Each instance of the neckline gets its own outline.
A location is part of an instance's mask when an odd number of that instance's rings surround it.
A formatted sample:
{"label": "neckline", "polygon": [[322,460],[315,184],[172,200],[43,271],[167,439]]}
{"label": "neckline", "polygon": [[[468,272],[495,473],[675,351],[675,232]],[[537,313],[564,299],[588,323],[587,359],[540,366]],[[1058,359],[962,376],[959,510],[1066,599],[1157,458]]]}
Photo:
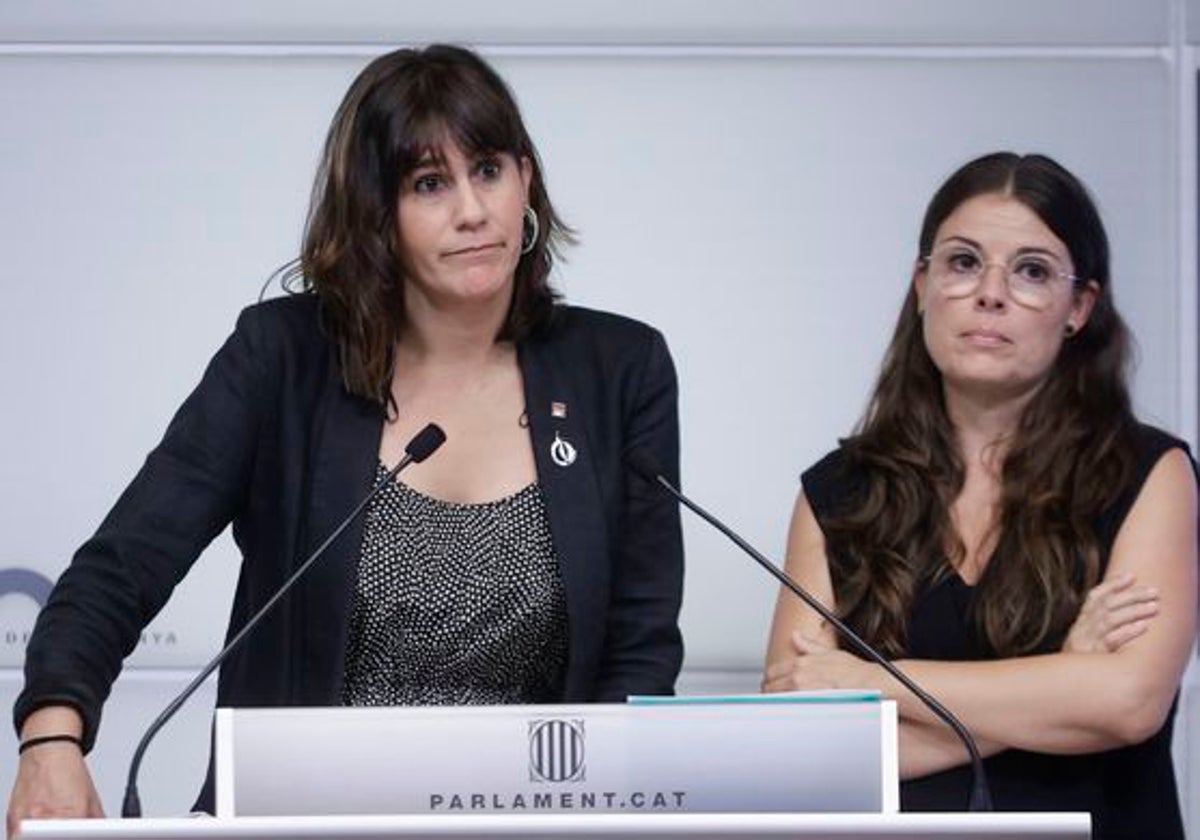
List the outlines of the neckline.
{"label": "neckline", "polygon": [[[423,502],[450,509],[461,510],[478,510],[497,507],[509,504],[522,497],[538,491],[539,485],[536,479],[512,492],[495,499],[476,502],[460,502],[443,499],[423,492],[402,481],[398,475],[392,478],[390,484],[404,493],[414,497]],[[377,476],[385,475],[391,469],[381,460],[377,458]]]}
{"label": "neckline", "polygon": [[953,569],[950,578],[958,587],[970,590],[975,589],[978,582],[972,583],[966,580],[957,569]]}

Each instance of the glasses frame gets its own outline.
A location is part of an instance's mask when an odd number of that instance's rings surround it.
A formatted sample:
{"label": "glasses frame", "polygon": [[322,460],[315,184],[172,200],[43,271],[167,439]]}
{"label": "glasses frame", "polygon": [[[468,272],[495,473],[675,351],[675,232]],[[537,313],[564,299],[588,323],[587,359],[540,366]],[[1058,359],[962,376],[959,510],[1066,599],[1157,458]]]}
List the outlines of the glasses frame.
{"label": "glasses frame", "polygon": [[[969,288],[953,294],[945,293],[954,300],[972,296],[980,287],[989,269],[996,267],[1002,268],[1006,291],[1013,301],[1027,308],[1042,310],[1048,307],[1052,301],[1041,302],[1031,301],[1028,296],[1019,291],[1014,294],[1013,277],[1013,265],[1020,257],[1005,262],[983,259],[983,255],[975,249],[962,245],[955,246],[975,254],[981,262],[973,283]],[[933,258],[941,248],[934,248],[931,252],[920,257],[920,261],[932,281],[937,277],[934,269]],[[1052,271],[1052,279],[1067,281],[1075,290],[1083,285],[1083,281],[1075,275],[1062,271]]]}

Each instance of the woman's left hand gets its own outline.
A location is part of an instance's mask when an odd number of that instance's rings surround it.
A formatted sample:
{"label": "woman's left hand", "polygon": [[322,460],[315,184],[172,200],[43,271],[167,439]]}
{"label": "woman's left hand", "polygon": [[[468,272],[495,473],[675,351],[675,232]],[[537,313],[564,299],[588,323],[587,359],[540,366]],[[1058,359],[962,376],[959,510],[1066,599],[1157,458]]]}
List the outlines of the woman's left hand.
{"label": "woman's left hand", "polygon": [[1144,634],[1159,611],[1161,598],[1157,590],[1152,587],[1135,585],[1135,577],[1126,573],[1100,583],[1089,591],[1078,615],[1062,647],[1064,653],[1109,653],[1120,649],[1123,645]]}
{"label": "woman's left hand", "polygon": [[764,693],[787,691],[830,689],[867,689],[873,687],[873,665],[847,652],[809,638],[796,631],[791,639],[795,655],[771,664],[766,669],[761,688]]}

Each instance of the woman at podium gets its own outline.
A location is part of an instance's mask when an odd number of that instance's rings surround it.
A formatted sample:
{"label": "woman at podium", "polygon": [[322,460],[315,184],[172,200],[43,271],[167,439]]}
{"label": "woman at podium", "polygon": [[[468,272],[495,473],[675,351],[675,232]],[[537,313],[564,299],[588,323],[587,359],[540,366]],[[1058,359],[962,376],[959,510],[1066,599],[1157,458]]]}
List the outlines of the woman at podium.
{"label": "woman at podium", "polygon": [[[1096,837],[1182,837],[1182,826],[1170,751],[1175,700],[1197,627],[1197,518],[1195,468],[1185,443],[1134,418],[1126,383],[1130,338],[1113,302],[1107,236],[1092,200],[1076,177],[1045,156],[997,153],[969,162],[941,185],[925,213],[908,292],[866,414],[852,437],[804,473],[788,539],[788,570],[964,722],[981,746],[997,809],[1089,811]],[[902,807],[907,810],[959,810],[967,803],[970,778],[966,749],[951,731],[876,665],[839,648],[831,629],[783,593],[776,606],[763,683],[767,691],[835,687],[875,688],[899,703]]]}
{"label": "woman at podium", "polygon": [[550,202],[540,161],[511,93],[495,71],[469,50],[442,45],[385,54],[366,67],[348,90],[330,128],[316,182],[301,253],[285,284],[294,294],[249,307],[98,532],[80,549],[54,589],[28,644],[25,687],[14,707],[22,754],[8,819],[99,813],[83,757],[96,737],[102,703],[140,633],[208,542],[230,523],[243,558],[229,627],[235,633],[404,455],[407,443],[431,420],[445,429],[446,444],[388,484],[222,667],[217,701],[224,706],[517,703],[618,701],[630,694],[670,694],[683,655],[677,620],[682,588],[682,545],[677,507],[621,466],[626,449],[648,447],[678,477],[677,378],[660,333],[625,317],[562,305],[548,278],[556,257],[572,237]]}

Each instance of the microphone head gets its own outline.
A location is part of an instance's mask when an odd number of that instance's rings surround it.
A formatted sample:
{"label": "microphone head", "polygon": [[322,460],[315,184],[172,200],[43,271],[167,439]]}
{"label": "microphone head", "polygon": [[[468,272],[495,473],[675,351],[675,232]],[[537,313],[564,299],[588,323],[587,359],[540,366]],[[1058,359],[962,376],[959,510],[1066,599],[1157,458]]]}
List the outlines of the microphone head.
{"label": "microphone head", "polygon": [[429,423],[411,439],[405,448],[406,454],[411,458],[412,462],[421,463],[442,445],[447,438],[444,432],[436,423]]}
{"label": "microphone head", "polygon": [[662,470],[653,454],[646,447],[639,447],[626,452],[624,460],[627,466],[648,482],[655,484],[659,483],[659,478],[662,474]]}

